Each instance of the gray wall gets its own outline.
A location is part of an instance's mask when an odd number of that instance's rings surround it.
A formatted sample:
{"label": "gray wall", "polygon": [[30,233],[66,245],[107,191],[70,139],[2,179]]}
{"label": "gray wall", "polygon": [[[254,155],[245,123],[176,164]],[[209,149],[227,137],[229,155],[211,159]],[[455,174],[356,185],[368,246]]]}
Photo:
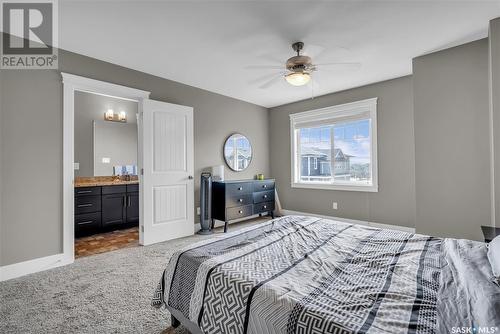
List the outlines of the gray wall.
{"label": "gray wall", "polygon": [[492,137],[494,176],[494,199],[495,199],[493,207],[495,214],[494,221],[497,227],[500,227],[500,18],[490,21],[489,40],[490,81],[490,110],[492,122]]}
{"label": "gray wall", "polygon": [[[2,113],[2,149],[2,191],[9,196],[2,196],[0,266],[62,252],[62,85],[59,71],[39,70],[1,70],[0,74],[3,80],[1,105]],[[202,169],[214,165],[223,164],[222,147],[225,138],[236,130],[248,136],[254,148],[254,156],[248,170],[240,173],[231,172],[226,168],[226,179],[249,178],[261,172],[269,176],[268,119],[268,110],[262,107],[101,61],[61,50],[59,54],[61,71],[149,91],[152,99],[194,107],[195,151],[195,176],[199,175]],[[195,206],[199,201],[199,179],[195,178]]]}
{"label": "gray wall", "polygon": [[[75,107],[74,124],[75,128],[74,145],[75,162],[80,163],[79,170],[75,170],[75,176],[94,176],[93,159],[94,154],[93,149],[93,121],[102,121],[104,118],[104,114],[108,109],[112,109],[117,113],[124,110],[127,114],[127,124],[137,124],[136,115],[138,108],[137,102],[120,99],[83,92],[76,92],[75,97]],[[106,166],[111,168],[111,173],[106,175],[112,175],[112,165]],[[136,157],[137,155],[137,143],[135,146]],[[116,123],[110,122],[113,124],[123,124],[121,123]],[[105,174],[96,174],[100,176]]]}
{"label": "gray wall", "polygon": [[488,40],[484,39],[457,47],[416,58],[413,63],[415,148],[416,202],[417,232],[431,235],[473,239],[482,240],[480,225],[489,225],[491,220],[490,191],[489,101],[488,92]]}
{"label": "gray wall", "polygon": [[[114,175],[114,166],[137,165],[138,145],[138,132],[137,123],[134,124],[104,121],[95,121],[94,124],[94,176],[105,176]],[[111,159],[109,163],[102,162],[103,158]]]}
{"label": "gray wall", "polygon": [[[271,173],[276,177],[279,197],[283,208],[298,211],[412,227],[415,225],[414,162],[414,154],[412,82],[411,77],[404,77],[358,88],[315,98],[270,109]],[[291,188],[291,176],[289,115],[295,113],[374,97],[379,97],[377,118],[378,128],[378,157],[379,191],[375,193]],[[333,201],[338,202],[338,210],[332,210]]]}
{"label": "gray wall", "polygon": [[49,255],[60,253],[62,249],[62,95],[59,73],[54,71],[34,70],[0,70],[0,74],[3,78],[1,107],[2,111],[2,194],[0,257],[0,264],[4,265]]}

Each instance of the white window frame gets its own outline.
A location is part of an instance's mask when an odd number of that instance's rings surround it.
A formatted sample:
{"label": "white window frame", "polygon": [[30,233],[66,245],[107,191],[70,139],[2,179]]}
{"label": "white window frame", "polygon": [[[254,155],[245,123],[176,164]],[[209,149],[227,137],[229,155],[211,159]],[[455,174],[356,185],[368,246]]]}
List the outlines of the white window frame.
{"label": "white window frame", "polygon": [[[290,115],[291,159],[291,188],[321,189],[332,190],[371,192],[378,192],[378,170],[377,147],[377,97],[364,100],[297,113]],[[354,184],[350,182],[335,181],[335,183],[326,184],[319,182],[300,182],[300,157],[299,132],[300,124],[312,122],[319,124],[329,125],[333,122],[351,118],[356,119],[357,117],[362,118],[370,118],[371,152],[371,172],[372,180],[371,184]],[[332,173],[334,173],[334,168],[332,168]]]}

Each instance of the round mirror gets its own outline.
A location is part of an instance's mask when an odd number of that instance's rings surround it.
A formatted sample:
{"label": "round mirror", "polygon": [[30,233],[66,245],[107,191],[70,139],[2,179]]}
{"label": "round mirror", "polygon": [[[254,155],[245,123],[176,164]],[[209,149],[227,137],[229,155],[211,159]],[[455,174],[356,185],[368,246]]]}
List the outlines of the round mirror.
{"label": "round mirror", "polygon": [[244,135],[236,133],[227,138],[224,145],[224,157],[227,164],[232,170],[237,171],[242,171],[246,169],[249,165],[251,161],[252,157],[252,148],[249,140]]}

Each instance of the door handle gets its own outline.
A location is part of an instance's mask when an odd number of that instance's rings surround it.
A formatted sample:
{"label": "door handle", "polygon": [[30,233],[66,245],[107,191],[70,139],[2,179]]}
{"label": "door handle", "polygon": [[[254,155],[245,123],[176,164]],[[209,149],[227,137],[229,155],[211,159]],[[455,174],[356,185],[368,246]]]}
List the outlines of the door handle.
{"label": "door handle", "polygon": [[194,179],[193,178],[193,176],[189,175],[188,178],[190,180]]}
{"label": "door handle", "polygon": [[90,207],[94,204],[81,204],[76,206],[79,208],[86,207]]}
{"label": "door handle", "polygon": [[130,207],[131,205],[131,196],[127,196],[127,206]]}

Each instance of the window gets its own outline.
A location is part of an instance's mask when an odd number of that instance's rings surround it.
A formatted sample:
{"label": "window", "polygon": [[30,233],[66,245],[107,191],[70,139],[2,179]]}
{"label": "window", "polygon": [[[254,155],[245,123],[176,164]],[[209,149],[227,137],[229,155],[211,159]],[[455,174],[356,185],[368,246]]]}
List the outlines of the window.
{"label": "window", "polygon": [[377,153],[376,116],[377,98],[366,100],[305,112],[290,115],[292,158],[292,187],[343,190],[378,192],[377,173]]}

